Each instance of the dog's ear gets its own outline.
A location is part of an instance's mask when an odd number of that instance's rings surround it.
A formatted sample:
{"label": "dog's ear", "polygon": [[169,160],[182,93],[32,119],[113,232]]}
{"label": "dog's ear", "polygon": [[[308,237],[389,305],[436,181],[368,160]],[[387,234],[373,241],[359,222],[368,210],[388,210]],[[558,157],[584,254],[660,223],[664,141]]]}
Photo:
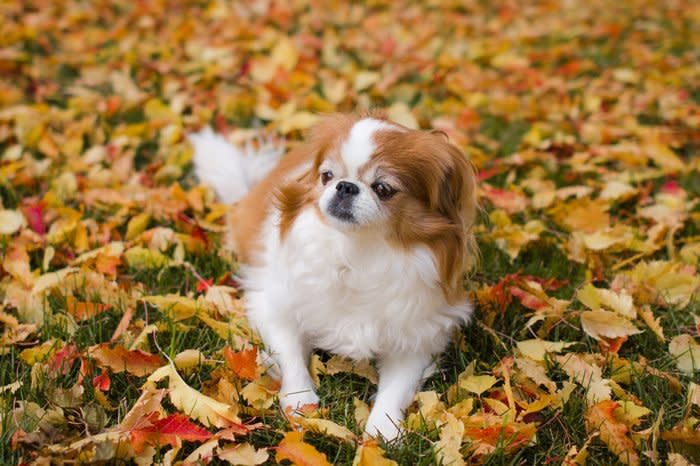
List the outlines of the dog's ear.
{"label": "dog's ear", "polygon": [[[456,299],[463,293],[462,282],[463,273],[472,267],[477,261],[478,251],[472,229],[475,222],[478,208],[476,193],[476,173],[472,164],[457,147],[444,140],[444,149],[447,153],[448,162],[443,168],[442,178],[439,189],[437,210],[446,217],[454,228],[450,233],[443,236],[439,242],[444,242],[435,251],[441,258],[441,273],[447,296]],[[444,134],[436,134],[436,137],[445,138]]]}

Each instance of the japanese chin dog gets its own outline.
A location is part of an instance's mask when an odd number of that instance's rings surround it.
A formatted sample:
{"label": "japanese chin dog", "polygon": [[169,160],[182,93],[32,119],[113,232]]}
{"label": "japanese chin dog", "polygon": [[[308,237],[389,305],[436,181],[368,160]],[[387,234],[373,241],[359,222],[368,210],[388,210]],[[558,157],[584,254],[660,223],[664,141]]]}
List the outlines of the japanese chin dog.
{"label": "japanese chin dog", "polygon": [[288,412],[319,401],[307,367],[312,349],[321,349],[356,360],[376,359],[379,376],[378,391],[365,428],[368,434],[391,440],[400,435],[402,415],[432,367],[434,358],[444,350],[456,328],[469,320],[472,310],[463,287],[464,271],[476,254],[472,228],[476,211],[474,167],[442,132],[412,130],[377,115],[337,114],[323,117],[299,146],[280,158],[281,149],[268,145],[242,151],[207,129],[188,137],[194,148],[195,171],[200,181],[211,185],[223,201],[233,203],[227,223],[227,236],[242,266],[247,314],[281,373],[280,406]]}

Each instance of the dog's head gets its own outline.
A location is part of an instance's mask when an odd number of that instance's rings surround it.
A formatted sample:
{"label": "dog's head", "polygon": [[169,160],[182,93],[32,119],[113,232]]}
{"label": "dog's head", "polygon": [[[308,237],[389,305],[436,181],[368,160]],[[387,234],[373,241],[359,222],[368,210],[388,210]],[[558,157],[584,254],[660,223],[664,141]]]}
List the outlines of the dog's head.
{"label": "dog's head", "polygon": [[432,251],[446,297],[451,301],[462,291],[461,275],[476,252],[471,231],[476,212],[475,175],[471,162],[442,133],[412,130],[377,116],[364,117],[343,115],[333,115],[324,118],[311,132],[304,149],[313,152],[313,164],[305,175],[282,188],[278,194],[279,206],[282,212],[282,234],[303,206],[310,205],[317,209],[322,219],[336,229],[349,235],[366,232],[378,233],[398,249],[409,250],[416,245],[425,245]]}

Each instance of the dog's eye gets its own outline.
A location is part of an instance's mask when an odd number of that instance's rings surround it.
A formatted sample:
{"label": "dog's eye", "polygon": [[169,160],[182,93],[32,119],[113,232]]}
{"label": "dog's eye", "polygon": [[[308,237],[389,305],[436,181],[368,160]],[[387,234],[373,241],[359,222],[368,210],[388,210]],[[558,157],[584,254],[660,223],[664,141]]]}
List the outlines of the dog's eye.
{"label": "dog's eye", "polygon": [[371,187],[380,199],[385,200],[389,199],[396,193],[395,189],[385,182],[375,182]]}
{"label": "dog's eye", "polygon": [[326,185],[329,181],[333,179],[333,175],[332,171],[327,170],[322,172],[321,173],[321,181],[323,185]]}

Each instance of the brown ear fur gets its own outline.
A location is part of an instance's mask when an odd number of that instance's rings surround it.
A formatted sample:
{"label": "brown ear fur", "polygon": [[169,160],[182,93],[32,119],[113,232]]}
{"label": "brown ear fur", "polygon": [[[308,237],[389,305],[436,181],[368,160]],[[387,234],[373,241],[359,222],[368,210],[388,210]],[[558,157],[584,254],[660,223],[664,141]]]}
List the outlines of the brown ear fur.
{"label": "brown ear fur", "polygon": [[424,244],[431,249],[437,264],[443,290],[448,302],[454,303],[463,298],[465,293],[462,284],[463,274],[475,260],[477,254],[476,245],[472,231],[477,209],[475,189],[475,171],[469,160],[440,134],[423,133],[417,136],[410,147],[402,150],[414,152],[401,165],[407,172],[398,176],[406,183],[414,198],[404,200],[395,212],[397,240],[405,246]]}

